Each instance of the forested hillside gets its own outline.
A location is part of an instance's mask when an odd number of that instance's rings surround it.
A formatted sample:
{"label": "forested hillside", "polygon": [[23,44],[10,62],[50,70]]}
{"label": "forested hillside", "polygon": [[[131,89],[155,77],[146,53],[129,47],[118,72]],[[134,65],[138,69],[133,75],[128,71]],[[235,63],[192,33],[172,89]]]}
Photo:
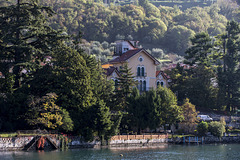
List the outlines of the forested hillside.
{"label": "forested hillside", "polygon": [[[98,136],[101,140],[108,139],[113,135],[120,133],[140,132],[146,128],[155,129],[166,124],[175,124],[180,121],[187,120],[183,113],[194,105],[199,110],[224,111],[228,114],[234,115],[238,114],[240,103],[240,61],[240,27],[237,21],[228,21],[228,18],[238,17],[237,11],[234,7],[234,3],[227,3],[221,7],[220,2],[204,8],[194,7],[183,11],[176,7],[157,7],[145,0],[139,0],[137,5],[130,4],[121,6],[112,4],[106,4],[80,0],[76,1],[41,1],[42,5],[37,4],[37,0],[18,0],[14,2],[2,0],[0,10],[0,94],[0,131],[13,131],[25,129],[55,129],[59,131],[71,132],[89,139]],[[185,51],[185,63],[192,67],[187,69],[179,65],[167,73],[171,78],[170,88],[159,87],[155,90],[139,94],[131,72],[127,65],[120,70],[122,76],[118,78],[117,88],[112,81],[107,81],[98,59],[113,54],[116,39],[130,39],[139,40],[143,46],[147,46],[152,55],[160,59],[167,57],[164,53],[172,52],[183,55]],[[182,57],[175,55],[180,62]],[[189,37],[193,37],[190,40],[191,46],[189,47]],[[169,59],[174,54],[168,54]],[[82,37],[78,36],[81,31]],[[92,54],[99,56],[95,58]]]}
{"label": "forested hillside", "polygon": [[161,6],[157,6],[160,2],[144,0],[133,1],[132,4],[120,5],[116,5],[115,3],[105,4],[101,1],[97,3],[92,0],[40,0],[40,4],[51,6],[56,13],[50,21],[50,25],[55,29],[64,29],[69,34],[76,34],[80,31],[82,33],[82,37],[88,41],[98,41],[101,43],[105,41],[111,43],[118,39],[130,39],[139,40],[142,45],[147,48],[161,48],[168,53],[176,53],[180,55],[184,55],[185,50],[190,46],[189,37],[191,37],[196,33],[204,31],[209,33],[211,37],[224,32],[227,21],[234,19],[239,22],[239,11],[237,3],[235,2],[224,0],[219,0],[210,6],[202,8],[196,6],[183,11],[177,4],[173,7]]}

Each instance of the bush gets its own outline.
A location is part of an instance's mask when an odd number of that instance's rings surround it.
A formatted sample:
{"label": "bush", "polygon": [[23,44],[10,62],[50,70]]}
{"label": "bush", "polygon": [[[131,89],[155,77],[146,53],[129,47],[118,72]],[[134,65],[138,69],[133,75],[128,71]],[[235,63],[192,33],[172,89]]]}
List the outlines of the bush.
{"label": "bush", "polygon": [[210,131],[212,135],[219,137],[222,137],[224,132],[225,132],[225,127],[224,123],[219,122],[215,121],[211,122],[209,124],[209,131]]}
{"label": "bush", "polygon": [[105,41],[102,43],[102,48],[105,49],[107,49],[109,47],[109,43]]}
{"label": "bush", "polygon": [[208,123],[207,122],[203,122],[203,121],[197,125],[197,131],[199,136],[205,136],[208,131]]}

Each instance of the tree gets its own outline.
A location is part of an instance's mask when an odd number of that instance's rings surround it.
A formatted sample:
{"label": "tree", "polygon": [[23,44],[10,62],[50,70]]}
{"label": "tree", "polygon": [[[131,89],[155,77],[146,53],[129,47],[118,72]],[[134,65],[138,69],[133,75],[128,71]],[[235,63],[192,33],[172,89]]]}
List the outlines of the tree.
{"label": "tree", "polygon": [[[34,76],[36,70],[43,67],[41,66],[46,63],[46,57],[51,56],[56,46],[62,46],[60,45],[65,36],[60,34],[61,33],[50,28],[47,24],[47,20],[54,12],[48,7],[39,6],[34,0],[30,1],[17,0],[17,2],[11,3],[5,6],[0,6],[0,19],[1,23],[0,30],[0,48],[1,52],[0,57],[0,72],[2,72],[4,78],[1,78],[0,88],[2,103],[0,104],[2,112],[1,115],[5,113],[4,117],[7,117],[13,128],[9,129],[17,129],[26,128],[26,125],[22,115],[26,113],[26,100],[28,96],[29,87],[29,82]],[[4,112],[4,106],[9,109],[9,112]]]}
{"label": "tree", "polygon": [[218,92],[216,75],[211,67],[209,67],[202,65],[200,65],[193,68],[188,71],[188,77],[189,77],[185,82],[182,87],[185,87],[186,95],[190,100],[192,104],[197,105],[195,106],[199,109],[211,110],[212,109],[219,109],[216,102],[217,102],[217,94]]}
{"label": "tree", "polygon": [[141,133],[141,130],[148,128],[152,129],[156,129],[157,127],[164,126],[165,128],[165,124],[169,124],[170,125],[182,120],[183,118],[181,108],[177,105],[177,101],[176,97],[170,89],[162,87],[160,87],[156,90],[151,90],[140,95],[139,94],[139,93],[134,90],[134,91],[130,98],[129,105],[128,116],[129,114],[130,121],[129,125],[130,125],[132,129],[137,129],[138,133]]}
{"label": "tree", "polygon": [[177,98],[175,94],[168,88],[160,86],[159,86],[156,91],[158,96],[161,98],[161,106],[160,104],[162,114],[158,117],[161,118],[163,120],[162,125],[168,124],[170,125],[175,124],[178,122],[183,120],[183,116],[181,107],[177,105]]}
{"label": "tree", "polygon": [[211,50],[213,46],[210,37],[207,33],[203,32],[196,34],[191,40],[192,46],[185,51],[186,55],[185,57],[188,61],[189,59],[190,64],[194,64],[210,66],[210,61],[208,55],[209,54],[211,53]]}
{"label": "tree", "polygon": [[185,99],[185,103],[181,106],[182,108],[184,119],[184,121],[183,121],[186,126],[187,130],[187,133],[192,132],[193,132],[194,129],[193,128],[198,120],[197,119],[197,112],[195,106],[189,102],[189,99]]}
{"label": "tree", "polygon": [[187,27],[180,25],[176,25],[178,26],[173,26],[172,28],[168,29],[168,30],[165,36],[166,41],[165,42],[165,46],[171,50],[169,51],[172,51],[180,55],[184,55],[184,51],[190,46],[190,43],[189,38],[193,36],[196,33],[192,30],[187,28]]}
{"label": "tree", "polygon": [[208,123],[206,122],[202,122],[204,121],[200,122],[197,126],[198,135],[201,136],[205,136],[207,134],[208,130],[209,126],[208,128]]}
{"label": "tree", "polygon": [[224,99],[223,103],[219,105],[223,106],[226,106],[226,110],[230,112],[236,110],[237,106],[239,106],[239,97],[240,93],[239,91],[240,87],[239,78],[239,68],[238,70],[240,56],[239,55],[239,49],[240,43],[239,38],[240,28],[238,23],[234,21],[230,21],[227,25],[226,30],[226,34],[221,36],[218,45],[219,50],[218,51],[218,57],[222,60],[219,64],[218,69],[218,77],[219,91],[220,89],[219,96],[219,100]]}
{"label": "tree", "polygon": [[[27,113],[26,114],[26,119],[29,125],[34,126],[38,128],[45,129],[45,128],[50,129],[56,129],[60,128],[63,124],[64,121],[65,123],[63,129],[66,129],[66,131],[71,131],[73,128],[73,123],[69,116],[69,115],[66,110],[64,110],[55,104],[57,97],[55,94],[46,94],[48,95],[41,98],[36,98],[32,97],[30,100],[29,105],[29,109]],[[68,128],[65,127],[67,126]]]}
{"label": "tree", "polygon": [[103,144],[107,138],[108,133],[111,129],[113,125],[113,120],[112,122],[111,117],[110,111],[109,109],[104,102],[100,100],[101,101],[98,100],[95,104],[84,110],[80,118],[79,116],[78,122],[79,120],[81,124],[81,128],[80,132],[81,134],[85,139],[86,140],[93,140],[94,136],[98,136]]}
{"label": "tree", "polygon": [[51,56],[52,50],[63,36],[62,36],[56,31],[47,26],[47,21],[46,17],[52,16],[53,12],[49,7],[45,7],[37,5],[36,0],[30,1],[17,0],[17,3],[13,5],[1,7],[0,10],[0,19],[1,23],[0,30],[0,41],[1,39],[0,47],[1,51],[0,62],[6,68],[2,71],[4,75],[8,75],[8,73],[12,68],[12,75],[9,75],[14,77],[14,87],[15,89],[19,88],[23,83],[25,83],[30,76],[36,69],[40,67],[41,62],[45,62],[44,61],[45,56]]}
{"label": "tree", "polygon": [[213,135],[218,137],[222,137],[224,132],[225,132],[225,125],[223,123],[215,121],[213,121],[209,123],[209,130],[212,134]]}
{"label": "tree", "polygon": [[117,87],[115,92],[116,100],[116,107],[115,109],[119,110],[126,111],[128,104],[127,105],[127,100],[128,96],[132,93],[133,88],[136,84],[133,78],[133,74],[127,64],[126,64],[122,66],[122,69],[120,69],[121,76],[117,79],[118,81]]}

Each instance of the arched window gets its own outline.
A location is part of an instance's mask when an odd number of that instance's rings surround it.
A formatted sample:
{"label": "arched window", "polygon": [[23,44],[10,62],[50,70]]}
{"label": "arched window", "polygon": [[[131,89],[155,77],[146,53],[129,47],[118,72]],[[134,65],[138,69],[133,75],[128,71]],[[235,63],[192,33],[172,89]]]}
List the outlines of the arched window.
{"label": "arched window", "polygon": [[139,66],[137,69],[137,76],[140,76],[140,70],[141,70]]}
{"label": "arched window", "polygon": [[160,84],[160,83],[158,80],[157,84],[157,88]]}
{"label": "arched window", "polygon": [[144,76],[145,70],[143,66],[141,70],[142,72],[141,71],[142,75],[140,76]]}
{"label": "arched window", "polygon": [[161,82],[161,86],[164,86],[164,84],[165,83]]}
{"label": "arched window", "polygon": [[143,91],[146,91],[146,81],[144,79],[143,84]]}

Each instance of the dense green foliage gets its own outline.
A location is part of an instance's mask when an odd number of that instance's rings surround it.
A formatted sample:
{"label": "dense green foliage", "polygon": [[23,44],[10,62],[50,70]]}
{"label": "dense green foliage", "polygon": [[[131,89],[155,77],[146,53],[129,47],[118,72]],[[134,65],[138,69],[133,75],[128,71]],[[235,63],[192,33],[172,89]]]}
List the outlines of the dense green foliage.
{"label": "dense green foliage", "polygon": [[239,25],[236,21],[231,21],[227,23],[226,30],[224,33],[219,35],[215,38],[210,38],[208,34],[204,33],[200,33],[195,35],[191,40],[192,46],[186,50],[186,54],[185,58],[187,59],[186,64],[189,64],[187,69],[179,65],[175,68],[168,72],[171,77],[172,79],[171,89],[178,95],[178,99],[181,103],[184,98],[188,97],[193,104],[199,109],[206,110],[225,110],[230,113],[235,114],[239,105],[239,93],[240,88],[239,79],[239,50],[240,38],[239,40],[240,32]]}
{"label": "dense green foliage", "polygon": [[[114,88],[112,81],[107,81],[100,64],[94,56],[84,52],[84,44],[79,42],[79,36],[66,36],[66,33],[52,29],[49,25],[49,18],[53,13],[51,9],[37,4],[36,1],[18,0],[16,4],[0,8],[1,13],[0,17],[4,25],[0,27],[0,46],[2,50],[0,57],[1,72],[0,99],[0,127],[1,131],[11,131],[19,129],[50,129],[82,135],[87,141],[97,136],[103,141],[120,132],[127,128],[129,131],[134,129],[133,123],[138,123],[138,130],[158,127],[165,124],[173,124],[182,119],[181,108],[177,105],[177,101],[176,97],[172,91],[166,88],[161,88],[144,93],[140,96],[134,88],[135,84],[130,69],[125,64],[120,71],[121,75],[118,80],[118,85]],[[133,117],[136,113],[133,107],[141,108],[147,120],[147,125],[140,124],[142,117],[139,116]],[[115,46],[106,42],[100,43],[96,41],[93,44],[99,48],[101,46],[105,50],[109,49],[105,54],[107,55],[111,54],[109,47]],[[158,49],[154,49],[154,54],[163,57],[163,51]],[[90,47],[92,53],[99,54],[97,50]],[[139,105],[133,106],[134,102]],[[135,95],[135,99],[130,98]],[[22,14],[16,14],[17,11]]]}
{"label": "dense green foliage", "polygon": [[[239,25],[236,21],[227,22],[227,18],[238,14],[235,8],[226,8],[223,4],[213,5],[203,8],[197,7],[189,8],[183,11],[176,7],[155,6],[147,0],[138,0],[134,4],[120,6],[111,4],[106,5],[92,1],[81,0],[55,1],[50,0],[46,1],[40,0],[40,6],[36,0],[19,0],[15,2],[1,1],[0,14],[0,70],[1,74],[0,81],[0,131],[10,131],[20,129],[54,129],[81,135],[89,140],[97,135],[102,141],[120,132],[124,133],[132,131],[136,131],[140,133],[144,130],[174,124],[183,120],[190,125],[196,122],[195,104],[197,109],[226,110],[232,112],[238,110],[240,93],[239,72],[239,49],[240,41],[239,36],[240,32]],[[126,64],[120,71],[122,76],[118,77],[118,85],[114,87],[112,81],[107,81],[99,61],[105,62],[114,52],[115,43],[109,43],[121,39],[138,39],[150,48],[149,52],[157,58],[171,58],[172,54],[167,56],[164,52],[174,52],[183,56],[185,50],[187,68],[179,65],[168,73],[171,77],[171,84],[170,89],[161,87],[140,94],[135,85],[131,72]],[[223,124],[211,123],[209,128],[213,134],[220,137],[224,131]],[[85,40],[79,41],[79,30]],[[62,28],[65,32],[58,30]],[[211,37],[218,34],[216,38]],[[53,9],[45,6],[51,6]]]}
{"label": "dense green foliage", "polygon": [[199,136],[205,136],[207,134],[208,130],[208,123],[206,122],[202,122],[204,121],[200,122],[197,126],[197,131]]}
{"label": "dense green foliage", "polygon": [[180,121],[184,119],[183,118],[181,107],[177,105],[177,101],[176,97],[172,91],[170,89],[162,87],[160,87],[156,90],[151,90],[140,95],[138,90],[136,88],[134,91],[132,95],[130,96],[129,101],[129,107],[127,111],[129,112],[128,118],[130,119],[129,124],[131,128],[139,133],[143,130],[147,128],[154,129],[161,126],[165,126],[165,124],[172,125],[170,124],[175,124]]}
{"label": "dense green foliage", "polygon": [[210,131],[212,135],[219,137],[222,137],[223,135],[224,132],[225,134],[225,125],[223,123],[215,121],[211,122],[209,124],[209,131]]}
{"label": "dense green foliage", "polygon": [[185,50],[190,46],[189,39],[190,37],[199,32],[208,32],[212,37],[223,32],[228,19],[234,18],[237,20],[239,19],[237,6],[229,2],[227,5],[220,1],[204,8],[198,7],[187,8],[186,10],[181,10],[178,6],[177,8],[178,3],[173,7],[164,6],[152,1],[139,1],[139,4],[136,0],[133,4],[118,5],[113,3],[106,5],[99,1],[74,0],[62,1],[48,0],[46,1],[40,0],[40,3],[44,5],[51,6],[57,14],[52,17],[49,23],[54,29],[62,29],[71,34],[77,34],[81,30],[83,38],[89,41],[97,41],[102,42],[106,41],[109,43],[121,38],[126,39],[133,39],[138,40],[143,44],[151,48],[155,47],[162,48],[168,52],[174,52],[183,55]]}

